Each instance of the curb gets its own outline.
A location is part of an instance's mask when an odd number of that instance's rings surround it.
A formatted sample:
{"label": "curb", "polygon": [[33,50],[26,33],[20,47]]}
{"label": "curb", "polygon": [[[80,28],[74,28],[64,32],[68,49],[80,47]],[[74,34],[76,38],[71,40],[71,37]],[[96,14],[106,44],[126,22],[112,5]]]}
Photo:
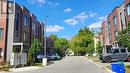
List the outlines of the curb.
{"label": "curb", "polygon": [[113,73],[111,70],[105,67],[103,67],[99,65],[90,59],[88,59],[88,60],[96,65],[101,68],[101,67],[107,71],[107,72],[112,73]]}
{"label": "curb", "polygon": [[37,70],[42,68],[44,67],[39,67],[31,66],[33,67],[29,67],[17,68],[13,68],[8,71],[12,72],[22,72],[26,71]]}

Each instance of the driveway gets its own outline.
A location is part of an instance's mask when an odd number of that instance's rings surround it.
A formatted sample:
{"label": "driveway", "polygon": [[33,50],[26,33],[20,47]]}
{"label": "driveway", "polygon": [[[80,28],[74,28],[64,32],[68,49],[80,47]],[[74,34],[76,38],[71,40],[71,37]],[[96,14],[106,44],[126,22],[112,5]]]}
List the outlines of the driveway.
{"label": "driveway", "polygon": [[56,63],[40,69],[27,71],[21,72],[13,72],[16,73],[106,73],[108,72],[104,72],[106,71],[100,67],[99,67],[93,63],[88,60],[87,59],[87,58],[80,56],[72,56],[74,57],[69,57],[65,58],[60,61],[56,62]]}

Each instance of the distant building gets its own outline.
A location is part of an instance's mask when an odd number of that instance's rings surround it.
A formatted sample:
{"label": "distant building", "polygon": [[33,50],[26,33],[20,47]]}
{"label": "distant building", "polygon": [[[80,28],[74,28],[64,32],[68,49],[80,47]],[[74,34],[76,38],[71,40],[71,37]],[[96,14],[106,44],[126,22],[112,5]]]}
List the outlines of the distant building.
{"label": "distant building", "polygon": [[100,41],[99,40],[99,36],[97,35],[95,35],[93,39],[94,39],[94,47],[96,52],[97,50],[97,45],[98,45]]}
{"label": "distant building", "polygon": [[50,53],[54,53],[54,40],[52,38],[48,37],[47,36],[46,42],[47,42],[46,46],[47,44],[47,54]]}

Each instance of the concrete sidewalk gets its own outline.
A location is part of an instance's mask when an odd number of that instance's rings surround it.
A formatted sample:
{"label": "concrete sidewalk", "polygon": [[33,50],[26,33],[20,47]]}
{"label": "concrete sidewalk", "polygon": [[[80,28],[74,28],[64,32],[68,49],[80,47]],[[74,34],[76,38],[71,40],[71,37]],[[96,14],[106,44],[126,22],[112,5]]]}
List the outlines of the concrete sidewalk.
{"label": "concrete sidewalk", "polygon": [[0,73],[4,73],[15,72],[20,72],[24,71],[37,70],[43,68],[43,67],[31,66],[29,66],[27,67],[16,68],[12,68],[8,71],[10,72],[3,72],[5,71],[0,72]]}
{"label": "concrete sidewalk", "polygon": [[[28,66],[26,67],[16,68],[12,68],[8,71],[10,72],[0,71],[0,73],[4,73],[15,72],[21,72],[25,71],[36,70],[44,68],[45,67],[32,66]],[[59,61],[60,60],[56,61],[52,61],[48,62],[48,66],[54,64],[58,63]]]}
{"label": "concrete sidewalk", "polygon": [[13,68],[9,70],[12,72],[19,72],[24,71],[35,70],[43,68],[43,67],[31,66],[27,67],[17,68]]}

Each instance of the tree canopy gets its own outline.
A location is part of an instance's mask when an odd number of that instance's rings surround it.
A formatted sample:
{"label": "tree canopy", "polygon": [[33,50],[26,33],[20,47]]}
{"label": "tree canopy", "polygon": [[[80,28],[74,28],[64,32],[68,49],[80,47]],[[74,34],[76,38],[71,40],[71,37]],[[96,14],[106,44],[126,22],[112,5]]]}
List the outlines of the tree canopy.
{"label": "tree canopy", "polygon": [[70,49],[74,51],[76,55],[83,55],[87,53],[92,54],[94,51],[94,47],[93,34],[89,29],[90,28],[85,27],[81,29],[80,29],[77,35],[74,36],[69,42]]}
{"label": "tree canopy", "polygon": [[130,50],[130,23],[129,21],[128,27],[121,32],[120,33],[118,37],[118,41],[121,43],[122,47],[128,47]]}
{"label": "tree canopy", "polygon": [[68,40],[64,38],[58,38],[56,35],[52,34],[51,33],[50,38],[52,38],[54,41],[54,46],[55,50],[60,56],[64,56],[65,54],[66,49],[67,51],[68,45]]}

